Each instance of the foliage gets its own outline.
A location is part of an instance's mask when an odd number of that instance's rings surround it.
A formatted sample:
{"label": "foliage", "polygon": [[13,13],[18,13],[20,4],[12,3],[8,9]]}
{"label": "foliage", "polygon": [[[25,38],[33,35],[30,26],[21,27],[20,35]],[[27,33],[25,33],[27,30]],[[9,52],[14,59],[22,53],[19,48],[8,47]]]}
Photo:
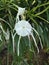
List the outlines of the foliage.
{"label": "foliage", "polygon": [[[7,64],[5,65],[13,65],[11,64],[16,65],[40,65],[40,63],[43,63],[41,65],[43,64],[44,65],[48,65],[49,61],[49,60],[44,60],[49,58],[47,57],[47,58],[45,57],[49,55],[47,54],[49,54],[49,1],[47,0],[42,0],[44,1],[40,0],[0,0],[0,39],[1,37],[0,42],[0,55],[2,51],[5,47],[7,52],[4,54],[7,54],[7,58],[6,61],[7,59]],[[29,45],[28,44],[29,42],[27,41],[29,41],[27,37],[22,38],[24,37],[22,37],[20,44],[20,55],[18,58],[17,53],[17,45],[19,36],[17,34],[15,37],[15,53],[13,53],[13,44],[12,33],[15,26],[16,21],[16,17],[18,10],[17,6],[22,7],[26,9],[25,16],[26,20],[29,20],[29,22],[38,32],[41,38],[43,46],[43,49],[41,49],[39,40],[37,35],[34,33],[34,35],[37,41],[38,47],[39,45],[40,53],[38,54],[33,41],[31,37],[31,45],[32,51],[29,50]],[[1,28],[1,23],[3,27],[3,28],[5,31],[6,33],[8,28],[10,35],[9,33],[10,36],[8,40],[5,38],[5,34],[3,32]],[[11,63],[9,63],[9,57],[10,59],[9,55],[13,56],[12,57]],[[0,57],[0,64],[2,65],[2,62]],[[42,55],[43,58],[45,58],[45,59],[41,59],[43,60],[40,59]],[[15,33],[14,31],[13,35]],[[46,56],[44,55],[46,54]],[[7,35],[8,37],[8,34]]]}

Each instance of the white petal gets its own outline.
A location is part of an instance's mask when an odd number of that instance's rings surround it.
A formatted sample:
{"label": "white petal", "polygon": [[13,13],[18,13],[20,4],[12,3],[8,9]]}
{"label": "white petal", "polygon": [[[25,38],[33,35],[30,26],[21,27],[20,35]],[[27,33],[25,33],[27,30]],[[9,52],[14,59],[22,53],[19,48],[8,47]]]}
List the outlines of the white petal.
{"label": "white petal", "polygon": [[19,15],[23,15],[25,11],[25,8],[18,7],[18,13]]}
{"label": "white petal", "polygon": [[39,49],[37,45],[36,40],[32,32],[31,35],[35,44],[36,47],[39,54]]}
{"label": "white petal", "polygon": [[19,21],[19,22],[15,24],[15,29],[17,34],[21,36],[25,36],[30,35],[32,28],[32,27],[29,22],[25,20],[23,20]]}

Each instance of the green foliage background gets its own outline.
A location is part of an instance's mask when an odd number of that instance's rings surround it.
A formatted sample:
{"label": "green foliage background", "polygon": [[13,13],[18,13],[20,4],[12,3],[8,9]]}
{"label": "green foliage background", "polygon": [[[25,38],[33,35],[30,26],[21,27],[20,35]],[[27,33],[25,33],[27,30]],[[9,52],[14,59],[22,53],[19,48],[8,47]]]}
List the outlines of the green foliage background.
{"label": "green foliage background", "polygon": [[[17,53],[15,50],[15,54],[13,54],[12,39],[11,32],[13,31],[15,24],[16,20],[16,16],[18,9],[17,10],[17,5],[21,7],[25,7],[26,9],[26,14],[25,12],[26,20],[30,20],[29,21],[33,27],[37,30],[42,40],[43,47],[43,51],[48,54],[49,52],[49,0],[0,0],[0,22],[2,25],[5,31],[7,31],[7,27],[9,29],[10,33],[10,38],[7,42],[2,31],[0,34],[1,36],[2,34],[2,40],[4,41],[0,41],[0,54],[3,48],[7,48],[7,65],[12,65],[13,64],[14,65],[41,65],[37,62],[39,62],[39,59],[35,56],[37,56],[37,52],[35,47],[34,44],[33,40],[31,38],[31,41],[32,51],[29,51],[29,49],[28,42],[29,44],[28,40],[29,41],[27,37],[21,39],[20,46],[20,55],[21,56],[17,57]],[[16,47],[17,48],[18,37],[20,36],[16,35],[15,40],[15,48],[17,51]],[[9,57],[9,54],[11,54],[13,58],[12,62],[11,63],[11,64],[9,64],[9,59],[8,61]],[[38,38],[36,34],[34,34],[35,37],[38,43],[39,47],[40,47]],[[48,62],[44,61],[44,60],[43,58],[44,63],[43,61],[44,64],[42,65],[48,65],[49,59]],[[2,65],[2,61],[0,59],[0,65]],[[1,28],[0,30],[1,32]],[[36,60],[33,60],[34,59]]]}

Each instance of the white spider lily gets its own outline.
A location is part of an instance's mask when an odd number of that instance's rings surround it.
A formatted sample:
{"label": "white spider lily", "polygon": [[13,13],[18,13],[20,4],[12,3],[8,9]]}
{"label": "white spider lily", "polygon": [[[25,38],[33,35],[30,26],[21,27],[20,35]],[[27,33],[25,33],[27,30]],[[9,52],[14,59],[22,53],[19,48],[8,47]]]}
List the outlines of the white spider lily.
{"label": "white spider lily", "polygon": [[23,15],[25,11],[25,8],[18,7],[18,15]]}
{"label": "white spider lily", "polygon": [[25,36],[31,35],[30,34],[32,30],[32,28],[31,25],[27,22],[29,21],[22,20],[20,21],[19,22],[15,24],[15,29],[17,34],[24,37]]}
{"label": "white spider lily", "polygon": [[25,8],[18,7],[18,12],[16,18],[16,22],[20,21],[19,20],[19,15],[23,16],[22,15],[24,14],[25,10]]}
{"label": "white spider lily", "polygon": [[[25,20],[22,20],[20,21],[15,24],[15,28],[13,29],[17,32],[15,33],[18,34],[20,36],[18,41],[18,45],[17,52],[19,57],[19,46],[21,37],[23,37],[28,36],[29,42],[29,46],[32,46],[30,44],[30,37],[29,36],[31,35],[33,39],[38,52],[39,54],[39,49],[36,42],[35,38],[32,31],[35,31],[38,36],[39,36],[38,32],[33,28],[32,27],[29,22]],[[41,41],[41,40],[40,39],[40,41]],[[31,48],[32,47],[30,47],[30,48]]]}

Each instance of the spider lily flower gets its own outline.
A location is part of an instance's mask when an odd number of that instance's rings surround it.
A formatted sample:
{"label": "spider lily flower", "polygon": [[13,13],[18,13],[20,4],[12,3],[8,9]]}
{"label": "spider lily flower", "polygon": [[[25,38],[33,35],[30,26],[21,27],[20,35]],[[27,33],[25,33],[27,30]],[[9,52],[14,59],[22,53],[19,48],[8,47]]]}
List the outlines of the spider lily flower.
{"label": "spider lily flower", "polygon": [[[39,49],[36,42],[35,38],[32,31],[35,31],[38,36],[39,36],[38,32],[33,28],[29,22],[25,20],[20,20],[22,21],[17,22],[15,25],[14,31],[15,30],[17,35],[19,35],[18,46],[17,51],[18,57],[19,55],[19,46],[21,37],[23,37],[28,36],[29,42],[30,43],[30,35],[31,35],[33,39],[38,52],[39,54]],[[30,46],[30,44],[28,45]],[[41,41],[41,40],[40,39],[40,41]],[[42,44],[41,43],[41,45],[42,45]],[[31,48],[32,47],[30,47],[30,48]]]}
{"label": "spider lily flower", "polygon": [[23,15],[25,11],[25,8],[18,7],[18,15]]}
{"label": "spider lily flower", "polygon": [[32,28],[31,25],[27,22],[29,21],[22,20],[20,21],[19,22],[15,24],[15,29],[17,34],[24,37],[25,36],[31,35],[30,34],[32,30]]}
{"label": "spider lily flower", "polygon": [[19,20],[19,15],[23,16],[22,15],[24,14],[25,10],[25,8],[18,7],[18,12],[16,18],[16,22],[20,21]]}

